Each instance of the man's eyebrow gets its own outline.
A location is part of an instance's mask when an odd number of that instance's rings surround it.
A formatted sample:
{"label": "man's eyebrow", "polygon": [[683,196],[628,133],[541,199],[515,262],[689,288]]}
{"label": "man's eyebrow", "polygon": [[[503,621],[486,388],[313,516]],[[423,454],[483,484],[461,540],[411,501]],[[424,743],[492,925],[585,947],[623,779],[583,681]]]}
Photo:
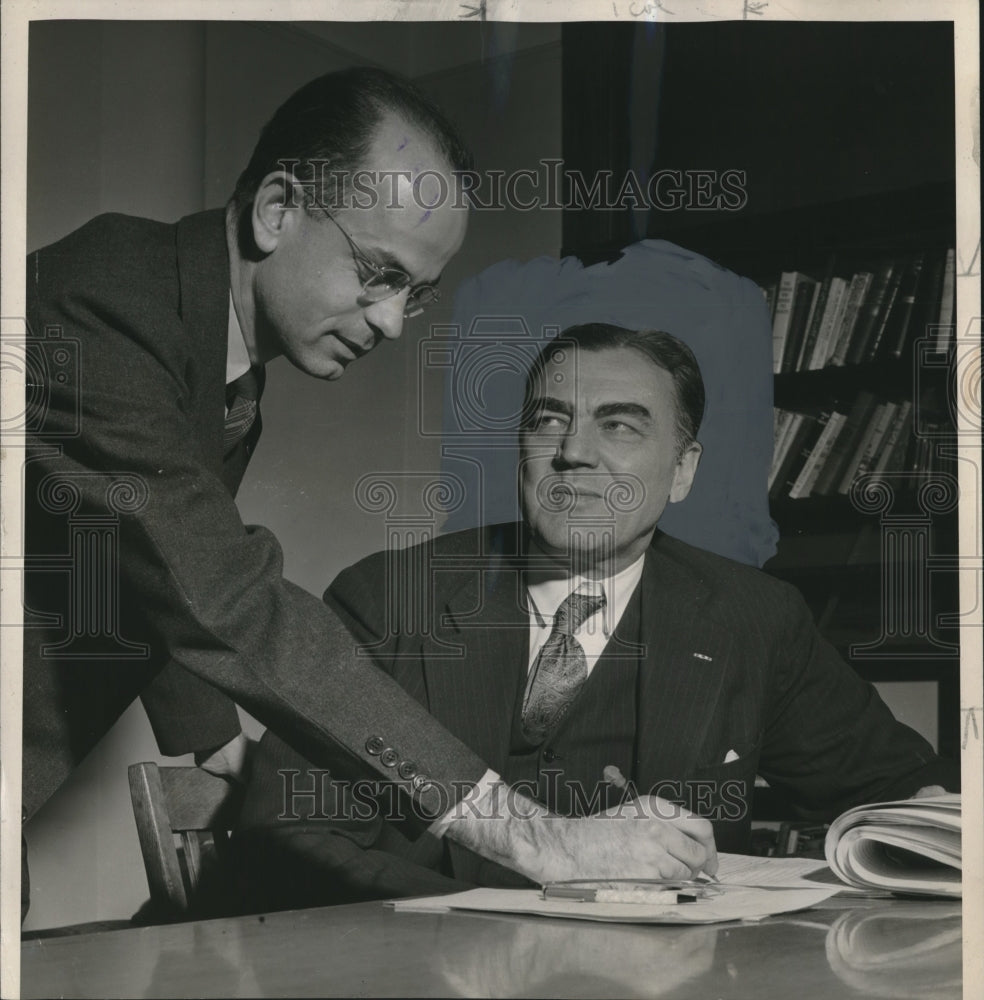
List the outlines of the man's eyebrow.
{"label": "man's eyebrow", "polygon": [[369,244],[362,247],[363,251],[369,260],[381,267],[386,267],[400,270],[409,275],[411,273],[409,268],[395,255],[392,252],[374,245]]}
{"label": "man's eyebrow", "polygon": [[611,402],[602,404],[595,409],[593,416],[599,418],[622,415],[627,416],[634,416],[640,419],[651,422],[653,418],[651,411],[644,405],[633,402]]}
{"label": "man's eyebrow", "polygon": [[[373,245],[369,245],[362,248],[366,256],[379,267],[397,269],[412,277],[412,272],[408,266],[390,251]],[[414,286],[423,285],[437,286],[441,278],[440,274],[434,278],[422,280],[414,283]]]}
{"label": "man's eyebrow", "polygon": [[569,415],[573,415],[573,407],[570,402],[561,400],[555,397],[545,396],[533,398],[530,408],[536,411],[544,410],[548,410]]}

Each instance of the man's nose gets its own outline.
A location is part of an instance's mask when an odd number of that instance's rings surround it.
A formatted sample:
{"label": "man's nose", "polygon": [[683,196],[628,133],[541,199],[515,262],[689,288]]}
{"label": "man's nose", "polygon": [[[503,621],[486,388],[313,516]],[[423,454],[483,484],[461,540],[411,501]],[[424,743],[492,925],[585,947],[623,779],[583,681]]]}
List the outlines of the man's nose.
{"label": "man's nose", "polygon": [[409,290],[405,289],[397,294],[365,306],[363,312],[366,322],[374,331],[377,341],[382,338],[390,340],[398,339],[402,334],[404,322],[404,314]]}
{"label": "man's nose", "polygon": [[598,459],[597,440],[589,427],[579,427],[575,422],[561,438],[558,444],[554,460],[554,465],[562,467],[585,466],[596,466]]}

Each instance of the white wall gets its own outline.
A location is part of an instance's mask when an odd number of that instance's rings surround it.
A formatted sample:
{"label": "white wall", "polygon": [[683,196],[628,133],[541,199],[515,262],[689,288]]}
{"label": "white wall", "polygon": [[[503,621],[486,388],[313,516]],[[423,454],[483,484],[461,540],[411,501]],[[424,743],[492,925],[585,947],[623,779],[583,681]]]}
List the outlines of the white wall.
{"label": "white wall", "polygon": [[[29,132],[28,248],[44,246],[103,210],[124,211],[165,220],[224,203],[263,123],[290,90],[320,73],[365,60],[418,75],[453,41],[458,63],[420,79],[425,88],[461,126],[483,168],[503,168],[560,155],[560,31],[538,25],[494,29],[490,26],[367,25],[321,26],[317,37],[289,25],[51,22],[34,24],[31,41]],[[356,511],[351,488],[364,472],[406,468],[434,472],[439,467],[435,441],[416,436],[416,341],[427,332],[423,320],[414,320],[404,338],[363,360],[337,384],[317,383],[278,361],[271,365],[263,403],[264,434],[239,496],[244,519],[272,527],[285,548],[286,576],[319,594],[339,569],[384,544],[378,519]],[[135,705],[28,826],[33,901],[25,930],[130,916],[148,896],[126,786],[126,765],[137,760],[161,760],[141,707]],[[560,213],[541,213],[510,219],[507,212],[476,216],[465,246],[441,282],[447,298],[430,319],[448,320],[456,282],[505,256],[527,257],[560,252]],[[492,59],[492,52],[507,45],[521,50],[512,58]],[[500,106],[489,95],[506,81],[510,94]],[[441,392],[432,379],[423,391]]]}

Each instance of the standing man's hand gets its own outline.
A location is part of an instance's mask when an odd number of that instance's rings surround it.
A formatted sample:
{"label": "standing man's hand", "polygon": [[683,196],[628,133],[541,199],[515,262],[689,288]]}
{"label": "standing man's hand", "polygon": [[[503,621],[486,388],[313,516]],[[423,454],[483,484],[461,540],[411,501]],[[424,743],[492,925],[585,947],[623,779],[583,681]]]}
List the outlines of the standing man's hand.
{"label": "standing man's hand", "polygon": [[717,870],[717,856],[711,824],[676,805],[654,796],[644,796],[587,819],[570,819],[553,815],[543,806],[508,789],[501,781],[489,786],[476,801],[464,805],[446,827],[446,835],[484,857],[504,865],[539,883],[569,879],[634,878],[691,878],[702,872],[712,876]]}
{"label": "standing man's hand", "polygon": [[[613,821],[624,820],[643,822],[646,826],[629,830],[623,837],[633,839],[640,836],[649,842],[641,855],[634,859],[636,863],[675,869],[670,871],[662,871],[658,877],[693,877],[702,872],[714,876],[719,868],[713,830],[709,821],[670,801],[657,796],[648,795],[629,800],[606,811],[592,816],[592,820],[607,821],[609,831]],[[634,858],[628,857],[624,862],[631,866]]]}

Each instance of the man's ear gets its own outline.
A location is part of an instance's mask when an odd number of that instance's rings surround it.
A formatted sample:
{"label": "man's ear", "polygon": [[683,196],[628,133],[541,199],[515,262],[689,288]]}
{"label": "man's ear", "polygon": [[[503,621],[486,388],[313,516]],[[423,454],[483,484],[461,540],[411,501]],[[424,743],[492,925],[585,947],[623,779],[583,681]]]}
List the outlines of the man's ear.
{"label": "man's ear", "polygon": [[678,461],[674,474],[673,482],[669,496],[669,502],[674,503],[682,501],[688,496],[694,480],[702,450],[702,446],[696,442],[692,442],[685,450]]}
{"label": "man's ear", "polygon": [[282,171],[269,173],[263,180],[254,197],[251,216],[253,237],[257,248],[264,254],[272,253],[278,246],[285,233],[298,223],[300,215],[304,211],[300,187],[291,175]]}

